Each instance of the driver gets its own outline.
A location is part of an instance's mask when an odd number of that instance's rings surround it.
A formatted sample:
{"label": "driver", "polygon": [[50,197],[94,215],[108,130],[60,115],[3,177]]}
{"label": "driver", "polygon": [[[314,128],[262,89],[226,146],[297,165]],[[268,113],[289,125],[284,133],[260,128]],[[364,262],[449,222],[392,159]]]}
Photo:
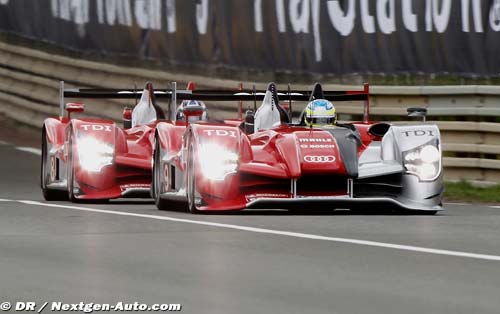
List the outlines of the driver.
{"label": "driver", "polygon": [[196,107],[202,107],[203,109],[203,114],[200,116],[189,116],[189,122],[204,121],[208,120],[208,117],[206,105],[202,101],[194,100],[183,100],[177,109],[176,114],[176,120],[179,121],[183,121],[185,120],[184,109],[191,106]]}
{"label": "driver", "polygon": [[308,104],[302,113],[301,121],[306,125],[312,127],[316,127],[335,126],[337,122],[337,117],[336,110],[334,106],[330,101],[323,99],[315,99]]}

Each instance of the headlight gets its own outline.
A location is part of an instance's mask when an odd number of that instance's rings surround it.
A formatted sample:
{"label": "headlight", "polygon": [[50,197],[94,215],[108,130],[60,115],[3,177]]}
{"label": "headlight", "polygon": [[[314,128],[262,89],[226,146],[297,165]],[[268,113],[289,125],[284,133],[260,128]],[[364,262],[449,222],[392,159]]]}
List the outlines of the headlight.
{"label": "headlight", "polygon": [[403,153],[403,161],[407,173],[416,175],[422,181],[434,181],[439,175],[441,171],[441,156],[438,139],[437,139],[423,145]]}
{"label": "headlight", "polygon": [[224,180],[226,176],[232,173],[235,173],[238,165],[238,154],[228,150],[222,146],[215,144],[201,144],[199,148],[198,156],[197,156],[200,163],[202,172],[205,177],[211,180]]}
{"label": "headlight", "polygon": [[85,171],[96,172],[101,171],[104,166],[112,164],[114,151],[113,147],[96,139],[92,137],[85,137],[80,140],[77,147],[80,165]]}

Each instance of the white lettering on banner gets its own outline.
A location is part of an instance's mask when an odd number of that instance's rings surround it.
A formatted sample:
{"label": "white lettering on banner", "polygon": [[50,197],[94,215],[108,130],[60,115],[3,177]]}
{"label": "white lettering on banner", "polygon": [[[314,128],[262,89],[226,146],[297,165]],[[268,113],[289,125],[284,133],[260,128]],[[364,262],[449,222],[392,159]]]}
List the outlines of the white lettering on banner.
{"label": "white lettering on banner", "polygon": [[[104,15],[106,18],[106,23],[109,25],[116,25],[114,24],[132,26],[132,16],[130,2],[129,0],[105,0],[103,4],[103,0],[98,0],[98,10],[104,10],[105,14],[99,14],[98,20],[102,23],[104,23]],[[105,5],[105,11],[104,8],[104,3]]]}
{"label": "white lettering on banner", "polygon": [[482,13],[481,4],[481,0],[472,0],[473,8],[474,24],[476,32],[482,33],[483,31]]}
{"label": "white lettering on banner", "polygon": [[464,32],[468,32],[470,31],[469,16],[469,12],[470,0],[461,0],[461,4],[462,30]]}
{"label": "white lettering on banner", "polygon": [[254,19],[255,31],[258,32],[263,32],[262,10],[262,0],[254,0]]}
{"label": "white lettering on banner", "polygon": [[375,33],[376,29],[375,28],[375,23],[374,18],[371,14],[370,16],[369,5],[369,0],[359,0],[361,1],[360,6],[361,4],[361,18],[363,29],[365,32],[371,34],[371,33]]}
{"label": "white lettering on banner", "polygon": [[[426,0],[426,10],[425,14],[426,26],[426,31],[433,31],[433,24],[438,33],[443,33],[446,31],[449,21],[451,10],[451,0]],[[439,10],[439,2],[441,2],[441,10]]]}
{"label": "white lettering on banner", "polygon": [[286,32],[286,22],[285,11],[284,0],[276,0],[276,4],[275,2],[276,8],[276,14],[278,25],[278,30],[281,34],[282,33]]}
{"label": "white lettering on banner", "polygon": [[99,24],[103,24],[105,23],[104,18],[104,5],[103,0],[97,0],[96,4],[97,14],[97,19]]}
{"label": "white lettering on banner", "polygon": [[147,1],[135,1],[135,10],[134,10],[136,21],[140,28],[144,29],[148,29],[161,30],[161,5],[160,0],[149,0]]}
{"label": "white lettering on banner", "polygon": [[319,26],[320,19],[320,0],[311,0],[312,2],[313,25],[314,46],[315,52],[315,60],[317,61],[321,61],[322,57],[322,51],[320,33],[320,24]]}
{"label": "white lettering on banner", "polygon": [[402,8],[403,22],[405,26],[406,29],[412,32],[416,32],[418,31],[417,18],[416,14],[413,13],[412,8],[412,0],[402,0]]}
{"label": "white lettering on banner", "polygon": [[229,136],[235,138],[236,138],[236,133],[235,131],[219,130],[203,130],[203,132],[207,134],[209,136],[214,136],[212,135],[219,136]]}
{"label": "white lettering on banner", "polygon": [[385,34],[390,34],[396,31],[395,14],[395,0],[377,0],[377,17],[380,30]]}
{"label": "white lettering on banner", "polygon": [[[321,32],[327,32],[319,26],[327,26],[327,23],[321,23],[321,17],[329,19],[329,27],[342,36],[351,36],[356,28],[367,34],[391,34],[398,31],[397,26],[401,25],[401,31],[416,32],[420,29],[429,32],[445,33],[448,28],[453,5],[461,7],[460,29],[465,33],[470,32],[483,33],[487,27],[496,32],[500,32],[500,0],[402,0],[398,2],[394,0],[278,0],[271,1],[253,0],[253,20],[255,33],[264,32],[266,28],[270,28],[275,32],[283,33],[290,32],[307,34],[312,33],[314,43],[310,49],[314,49],[315,62],[323,61]],[[142,29],[163,30],[169,33],[176,33],[176,0],[95,0],[95,5],[88,0],[50,0],[50,7],[53,17],[78,24],[77,31],[82,37],[85,33],[86,25],[91,19],[110,26],[119,25],[131,26],[136,25]],[[201,34],[205,34],[211,30],[209,21],[213,5],[209,0],[197,0],[194,13],[197,31]],[[265,24],[268,15],[264,10],[271,10],[270,14],[275,15],[274,23]],[[0,4],[8,4],[10,0],[0,0]],[[491,5],[487,8],[482,6],[486,3]],[[397,24],[395,20],[401,20],[402,24]],[[271,13],[274,5],[275,13]],[[192,20],[185,17],[186,21]]]}
{"label": "white lettering on banner", "polygon": [[166,14],[167,18],[167,32],[170,33],[175,33],[177,28],[176,27],[176,0],[166,0],[165,5]]}
{"label": "white lettering on banner", "polygon": [[292,28],[295,33],[309,33],[310,6],[309,3],[311,2],[308,0],[290,0],[289,7],[289,11],[290,21]]}
{"label": "white lettering on banner", "polygon": [[53,16],[67,21],[71,21],[77,24],[86,24],[89,20],[89,5],[88,0],[51,0],[51,8]]}
{"label": "white lettering on banner", "polygon": [[[163,15],[162,12],[165,12],[166,18],[166,32],[171,33],[176,32],[176,19],[175,0],[138,0],[96,0],[95,11],[98,23],[112,26],[117,25],[121,25],[132,26],[134,17],[138,26],[143,29],[162,30]],[[89,16],[90,12],[89,5],[89,0],[51,0],[51,10],[53,17],[73,22],[76,24],[84,24],[89,22]],[[164,4],[166,10],[162,11],[162,3]]]}
{"label": "white lettering on banner", "polygon": [[208,10],[209,4],[208,0],[201,0],[201,3],[197,4],[196,7],[196,21],[198,32],[201,34],[206,34],[207,30],[208,22]]}
{"label": "white lettering on banner", "polygon": [[82,124],[81,127],[83,129],[86,131],[92,130],[93,131],[101,131],[112,132],[112,130],[111,126],[107,125],[96,125],[86,124]]}
{"label": "white lettering on banner", "polygon": [[327,1],[328,14],[331,22],[335,28],[342,36],[346,36],[350,35],[354,27],[355,13],[355,0],[349,0],[347,12],[344,15],[344,10],[340,6],[339,1]]}
{"label": "white lettering on banner", "polygon": [[500,31],[500,0],[495,0],[492,4],[490,11],[489,17],[491,29],[495,31]]}

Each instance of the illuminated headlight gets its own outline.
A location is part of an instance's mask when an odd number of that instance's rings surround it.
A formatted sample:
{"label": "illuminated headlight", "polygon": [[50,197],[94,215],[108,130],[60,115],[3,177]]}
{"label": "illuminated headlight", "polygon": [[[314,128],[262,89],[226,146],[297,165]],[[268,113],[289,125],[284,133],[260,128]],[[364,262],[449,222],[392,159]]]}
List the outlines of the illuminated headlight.
{"label": "illuminated headlight", "polygon": [[434,181],[439,176],[441,169],[441,156],[438,139],[430,142],[409,151],[403,152],[403,161],[407,173],[417,175],[421,181]]}
{"label": "illuminated headlight", "polygon": [[97,172],[101,171],[104,166],[112,164],[114,151],[113,147],[96,139],[92,137],[87,137],[81,139],[78,143],[78,147],[77,147],[80,165],[85,171],[93,172]]}
{"label": "illuminated headlight", "polygon": [[236,170],[238,165],[238,154],[216,144],[202,144],[199,148],[198,160],[201,166],[201,170],[204,176],[205,177],[211,180],[224,180],[226,176],[237,171]]}

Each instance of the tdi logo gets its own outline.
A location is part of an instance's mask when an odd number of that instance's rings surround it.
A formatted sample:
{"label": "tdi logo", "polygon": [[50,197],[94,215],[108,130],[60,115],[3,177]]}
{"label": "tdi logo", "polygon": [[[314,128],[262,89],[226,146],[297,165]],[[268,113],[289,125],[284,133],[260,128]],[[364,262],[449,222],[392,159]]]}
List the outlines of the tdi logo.
{"label": "tdi logo", "polygon": [[418,137],[423,136],[435,136],[433,132],[433,130],[413,130],[411,131],[403,131],[401,132],[407,136],[405,137],[416,136]]}
{"label": "tdi logo", "polygon": [[93,131],[102,131],[111,132],[112,130],[110,125],[101,125],[89,124],[80,125],[82,126],[80,127],[86,131],[92,130]]}
{"label": "tdi logo", "polygon": [[330,155],[320,156],[314,156],[308,155],[304,157],[304,161],[310,163],[330,163],[335,161],[336,160],[335,156]]}
{"label": "tdi logo", "polygon": [[236,133],[235,131],[219,130],[202,130],[209,136],[214,136],[212,135],[219,136],[229,136],[235,138],[236,138]]}

